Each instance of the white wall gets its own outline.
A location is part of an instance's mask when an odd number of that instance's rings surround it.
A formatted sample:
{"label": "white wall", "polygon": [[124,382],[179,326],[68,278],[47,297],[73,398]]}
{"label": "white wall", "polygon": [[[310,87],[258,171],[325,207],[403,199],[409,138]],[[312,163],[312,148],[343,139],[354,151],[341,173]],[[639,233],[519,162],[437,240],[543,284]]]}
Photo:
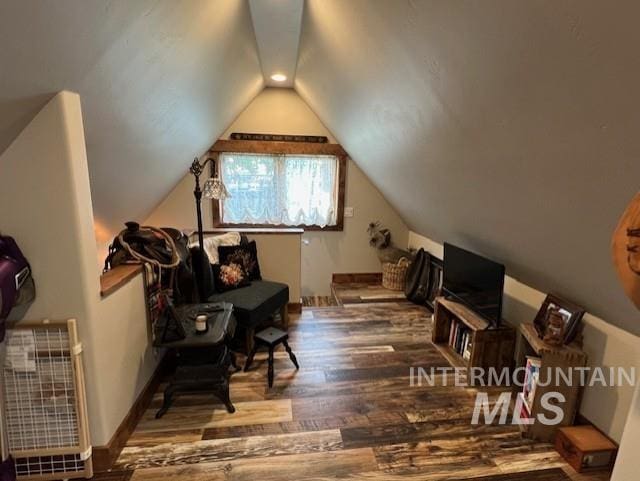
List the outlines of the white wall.
{"label": "white wall", "polygon": [[302,237],[309,244],[303,244],[303,295],[329,295],[331,275],[337,273],[380,272],[381,266],[374,249],[370,247],[367,231],[368,222],[380,220],[383,225],[391,230],[393,242],[400,246],[407,246],[408,229],[404,222],[356,164],[350,160],[348,166],[345,199],[345,206],[354,208],[354,217],[344,219],[344,231],[334,232],[308,231]]}
{"label": "white wall", "polygon": [[[380,272],[381,268],[374,250],[369,247],[366,229],[369,222],[373,220],[379,220],[387,227],[391,229],[395,242],[399,245],[407,245],[408,228],[399,216],[356,164],[350,159],[347,168],[347,179],[345,197],[345,207],[354,207],[354,217],[344,219],[344,230],[340,232],[329,232],[313,231],[305,232],[302,237],[302,295],[330,295],[331,274],[342,272]],[[336,143],[335,137],[324,125],[312,110],[293,89],[266,88],[239,116],[226,131],[222,138],[227,138],[233,132],[314,135],[328,136],[329,142]]]}
{"label": "white wall", "polygon": [[142,280],[140,276],[106,299],[100,298],[99,269],[95,261],[97,256],[82,116],[79,95],[61,91],[42,109],[0,157],[0,231],[15,237],[32,265],[37,291],[36,299],[25,316],[29,319],[77,319],[80,338],[83,345],[91,436],[93,445],[102,445],[108,442],[156,366],[156,361],[149,346]]}
{"label": "white wall", "polygon": [[640,385],[639,385],[634,396],[626,424],[611,481],[630,481],[638,479],[638,472],[640,469],[640,461],[638,457],[638,446],[640,446]]}
{"label": "white wall", "polygon": [[236,132],[274,134],[310,135],[327,136],[330,143],[336,143],[335,137],[324,125],[310,108],[293,89],[285,88],[265,88],[239,115],[231,124],[220,138],[228,139],[231,133]]}
{"label": "white wall", "polygon": [[[354,162],[350,160],[348,164],[345,206],[354,208],[354,218],[346,218],[343,232],[305,232],[302,237],[302,270],[300,291],[302,295],[329,295],[331,274],[341,272],[379,272],[381,268],[374,251],[369,246],[366,231],[367,224],[373,220],[379,220],[390,229],[397,245],[407,245],[408,227]],[[311,135],[326,135],[331,143],[336,139],[293,89],[267,88],[262,91],[228,128],[221,138],[228,138],[231,133],[236,132]],[[194,228],[195,222],[192,190],[194,185],[188,174],[158,206],[147,220],[148,224]],[[210,202],[203,204],[203,217],[206,229],[211,226],[212,218]]]}
{"label": "white wall", "polygon": [[[593,366],[635,368],[640,375],[640,338],[616,327],[608,322],[588,313],[584,316],[584,343],[583,348],[589,357],[588,365]],[[594,387],[585,388],[580,410],[583,415],[616,441],[620,441],[633,396],[634,388],[630,386],[616,387]],[[505,292],[503,317],[514,325],[524,322],[532,322],[538,309],[542,303],[546,294],[536,290],[507,275],[505,282]],[[410,231],[409,236],[409,247],[416,248],[422,247],[442,259],[443,245]]]}

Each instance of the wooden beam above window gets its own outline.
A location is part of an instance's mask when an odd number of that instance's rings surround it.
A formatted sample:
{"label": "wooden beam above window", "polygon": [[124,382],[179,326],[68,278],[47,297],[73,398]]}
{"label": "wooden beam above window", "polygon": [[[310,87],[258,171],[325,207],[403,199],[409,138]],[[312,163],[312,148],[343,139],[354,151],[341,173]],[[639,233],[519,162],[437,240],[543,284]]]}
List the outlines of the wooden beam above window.
{"label": "wooden beam above window", "polygon": [[210,153],[234,152],[235,153],[258,153],[275,154],[330,155],[347,158],[348,154],[340,144],[331,144],[299,142],[262,141],[246,140],[218,140],[210,149]]}

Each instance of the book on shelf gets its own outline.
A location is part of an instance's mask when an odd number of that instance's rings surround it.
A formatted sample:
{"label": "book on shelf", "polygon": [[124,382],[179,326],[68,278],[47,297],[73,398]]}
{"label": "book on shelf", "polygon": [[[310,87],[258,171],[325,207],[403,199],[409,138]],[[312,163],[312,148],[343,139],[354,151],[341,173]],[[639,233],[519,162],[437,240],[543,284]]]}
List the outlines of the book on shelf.
{"label": "book on shelf", "polygon": [[463,359],[468,360],[471,358],[472,345],[471,336],[469,335],[468,339],[462,354]]}
{"label": "book on shelf", "polygon": [[462,354],[464,351],[465,346],[466,348],[466,344],[468,337],[468,332],[464,329],[461,333],[460,340],[459,345],[458,343],[457,350],[458,354]]}
{"label": "book on shelf", "polygon": [[457,326],[457,322],[455,320],[451,322],[449,337],[449,345],[452,346],[454,341],[454,337]]}
{"label": "book on shelf", "polygon": [[449,345],[454,351],[465,359],[470,359],[471,349],[472,341],[471,343],[472,333],[470,329],[462,323],[452,320],[451,322],[449,334]]}

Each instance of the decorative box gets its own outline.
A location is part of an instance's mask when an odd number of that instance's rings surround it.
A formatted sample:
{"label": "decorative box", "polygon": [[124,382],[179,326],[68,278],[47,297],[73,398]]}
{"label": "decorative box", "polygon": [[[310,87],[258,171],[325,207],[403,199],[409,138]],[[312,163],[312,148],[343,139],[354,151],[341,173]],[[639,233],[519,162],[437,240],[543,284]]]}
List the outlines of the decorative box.
{"label": "decorative box", "polygon": [[561,455],[577,472],[581,472],[589,470],[603,469],[612,467],[617,453],[617,445],[594,427],[589,425],[582,426],[572,426],[559,428],[556,436],[555,448]]}

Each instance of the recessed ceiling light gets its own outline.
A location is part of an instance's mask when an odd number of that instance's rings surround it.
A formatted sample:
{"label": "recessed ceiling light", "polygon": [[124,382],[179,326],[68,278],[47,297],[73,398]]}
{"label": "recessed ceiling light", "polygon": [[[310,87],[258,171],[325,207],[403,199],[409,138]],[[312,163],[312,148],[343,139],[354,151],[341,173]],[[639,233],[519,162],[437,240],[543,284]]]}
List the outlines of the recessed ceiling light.
{"label": "recessed ceiling light", "polygon": [[278,82],[282,82],[286,80],[287,79],[286,75],[278,73],[276,74],[271,75],[271,79]]}

